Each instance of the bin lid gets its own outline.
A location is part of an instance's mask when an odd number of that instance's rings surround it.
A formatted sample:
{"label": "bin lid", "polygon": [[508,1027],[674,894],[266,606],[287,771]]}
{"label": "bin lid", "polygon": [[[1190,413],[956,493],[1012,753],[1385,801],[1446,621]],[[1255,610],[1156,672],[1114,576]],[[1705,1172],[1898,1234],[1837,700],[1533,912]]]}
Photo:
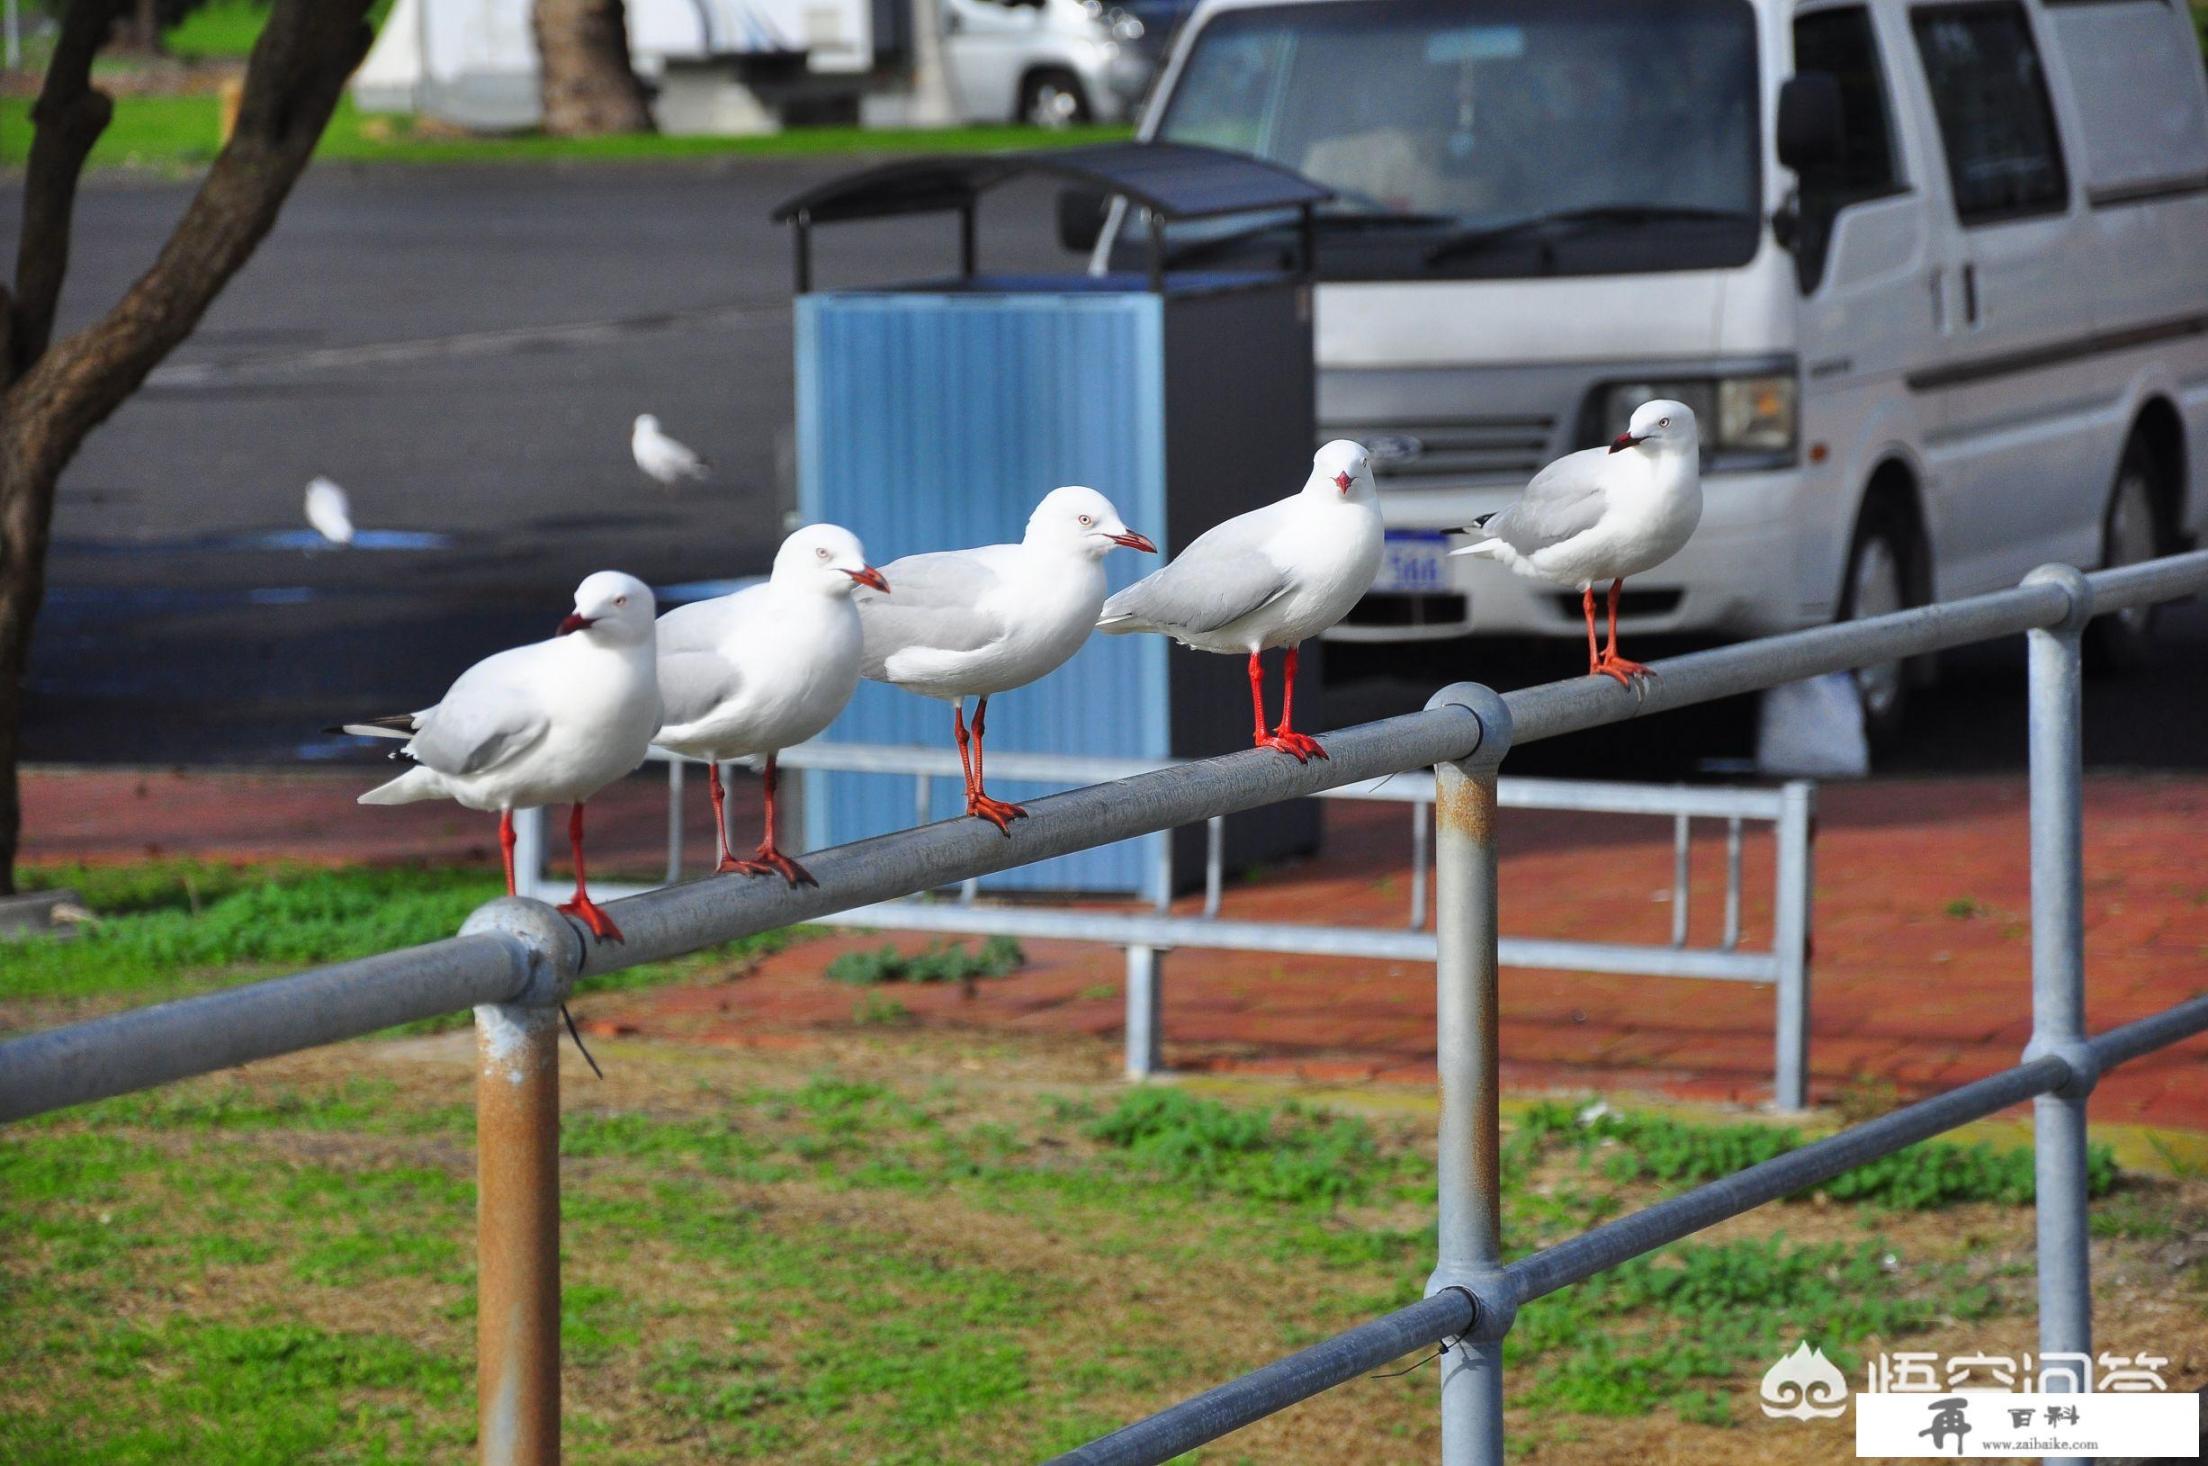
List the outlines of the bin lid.
{"label": "bin lid", "polygon": [[979,194],[1017,177],[1040,173],[1119,195],[1167,220],[1196,219],[1242,212],[1311,206],[1333,199],[1334,192],[1290,170],[1237,153],[1188,143],[1126,142],[1001,153],[921,157],[882,164],[815,187],[789,199],[774,209],[775,222],[801,217],[816,223],[972,208]]}

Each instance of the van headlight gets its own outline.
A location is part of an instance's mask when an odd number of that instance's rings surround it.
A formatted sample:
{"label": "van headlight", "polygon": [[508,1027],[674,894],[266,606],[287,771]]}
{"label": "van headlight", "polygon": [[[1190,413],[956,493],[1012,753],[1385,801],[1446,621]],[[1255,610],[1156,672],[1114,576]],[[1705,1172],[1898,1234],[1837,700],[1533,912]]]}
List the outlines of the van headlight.
{"label": "van headlight", "polygon": [[1695,412],[1705,452],[1793,456],[1797,446],[1797,383],[1791,374],[1768,374],[1710,379],[1662,380],[1617,383],[1602,390],[1596,432],[1587,436],[1590,446],[1607,442],[1625,429],[1634,410],[1642,403],[1659,397],[1683,402]]}

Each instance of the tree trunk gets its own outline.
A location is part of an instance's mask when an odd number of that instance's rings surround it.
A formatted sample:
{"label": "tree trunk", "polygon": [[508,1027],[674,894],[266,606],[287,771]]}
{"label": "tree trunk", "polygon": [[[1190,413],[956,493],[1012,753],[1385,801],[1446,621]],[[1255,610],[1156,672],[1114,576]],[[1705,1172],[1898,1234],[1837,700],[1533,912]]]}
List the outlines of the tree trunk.
{"label": "tree trunk", "polygon": [[123,0],[72,0],[33,115],[35,131],[26,170],[15,296],[0,290],[0,549],[0,893],[11,892],[21,824],[17,770],[24,677],[40,599],[56,484],[88,433],[116,409],[190,332],[213,299],[265,236],[324,130],[346,80],[368,50],[367,0],[277,0],[249,62],[236,128],[152,266],[103,318],[49,348],[47,344],[66,266],[74,191],[86,155],[112,113],[110,100],[90,86],[91,59],[107,36]]}
{"label": "tree trunk", "polygon": [[643,87],[632,70],[627,40],[624,0],[533,0],[532,25],[538,53],[544,130],[552,136],[577,137],[654,131]]}

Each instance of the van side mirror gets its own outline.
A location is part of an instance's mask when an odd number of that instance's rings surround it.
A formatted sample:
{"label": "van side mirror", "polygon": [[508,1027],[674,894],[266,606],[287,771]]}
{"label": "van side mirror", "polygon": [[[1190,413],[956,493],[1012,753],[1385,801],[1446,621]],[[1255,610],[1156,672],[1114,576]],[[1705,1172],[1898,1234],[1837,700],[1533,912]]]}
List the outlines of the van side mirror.
{"label": "van side mirror", "polygon": [[1086,253],[1093,249],[1102,234],[1109,203],[1109,195],[1101,190],[1077,186],[1063,189],[1057,198],[1057,231],[1060,242],[1069,252]]}
{"label": "van side mirror", "polygon": [[1786,79],[1779,92],[1776,122],[1776,151],[1780,163],[1800,175],[1838,160],[1843,127],[1839,81],[1829,73],[1807,72]]}

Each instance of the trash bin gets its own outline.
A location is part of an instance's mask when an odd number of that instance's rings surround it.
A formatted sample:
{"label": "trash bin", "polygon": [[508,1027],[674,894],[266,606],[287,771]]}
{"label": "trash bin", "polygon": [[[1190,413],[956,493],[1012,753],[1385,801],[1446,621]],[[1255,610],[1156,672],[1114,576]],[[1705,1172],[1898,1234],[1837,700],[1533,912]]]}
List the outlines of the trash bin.
{"label": "trash bin", "polygon": [[[1085,483],[1108,495],[1127,522],[1157,541],[1162,559],[1116,551],[1107,561],[1114,588],[1138,578],[1215,522],[1293,492],[1307,475],[1315,436],[1310,293],[1306,274],[1171,270],[1161,250],[1164,223],[1261,211],[1300,213],[1308,247],[1310,209],[1331,195],[1299,175],[1236,154],[1175,144],[1126,144],[900,161],[861,171],[788,200],[774,214],[795,227],[798,511],[853,528],[879,563],[913,552],[1018,539],[1034,503],[1058,484]],[[1250,712],[1243,660],[1188,651],[1150,635],[1092,638],[1066,666],[1036,684],[990,699],[989,750],[1158,759],[1214,755],[1249,746]],[[1153,251],[1142,274],[1007,276],[977,269],[976,211],[981,195],[1010,179],[1041,174],[1149,213]],[[927,213],[958,215],[962,266],[958,276],[852,289],[814,289],[811,230],[825,223]],[[803,808],[808,846],[862,839],[911,822],[910,777],[808,772]],[[1155,893],[1155,859],[1136,841],[987,877],[993,888]],[[825,737],[846,742],[951,745],[945,705],[868,682]],[[1317,806],[1305,800],[1229,820],[1225,855],[1230,870],[1311,850],[1318,840]],[[1299,725],[1324,728],[1316,641],[1306,645],[1297,708]],[[1202,829],[1177,833],[1173,864],[1182,888],[1202,877]],[[950,817],[964,808],[954,780],[936,780],[935,816]],[[1051,790],[992,778],[991,793],[1016,802]]]}

